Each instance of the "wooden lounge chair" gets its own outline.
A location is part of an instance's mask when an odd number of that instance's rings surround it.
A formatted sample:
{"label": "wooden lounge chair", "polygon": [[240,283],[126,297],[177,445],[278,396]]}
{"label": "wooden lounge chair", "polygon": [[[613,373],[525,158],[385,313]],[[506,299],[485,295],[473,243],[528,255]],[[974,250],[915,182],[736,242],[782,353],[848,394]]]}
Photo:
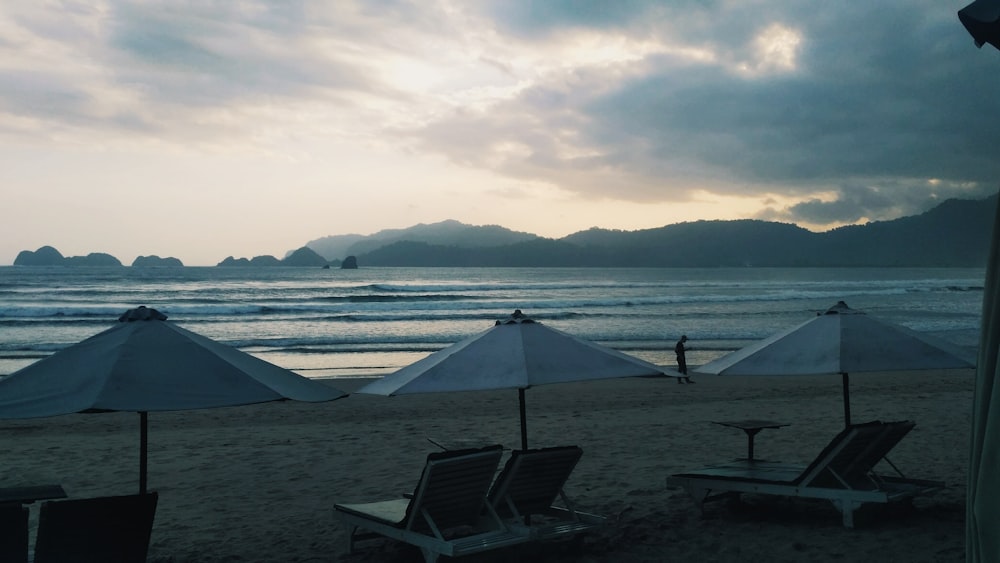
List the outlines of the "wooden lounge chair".
{"label": "wooden lounge chair", "polygon": [[[490,491],[488,499],[491,505],[502,518],[510,519],[515,529],[523,527],[533,539],[543,540],[572,535],[592,529],[603,524],[605,519],[600,516],[579,511],[564,492],[564,485],[583,454],[582,449],[576,446],[566,446],[529,450],[514,450]],[[561,499],[562,507],[554,505],[557,499]]]}
{"label": "wooden lounge chair", "polygon": [[896,467],[886,460],[899,476],[880,476],[873,469],[886,455],[916,424],[910,421],[882,423],[876,422],[852,425],[840,432],[808,466],[761,461],[742,460],[669,476],[666,480],[668,487],[682,487],[690,494],[698,508],[702,510],[704,502],[718,498],[738,496],[742,493],[751,493],[822,499],[829,500],[842,514],[844,527],[854,528],[854,511],[864,504],[897,502],[944,488],[944,482],[905,478]]}
{"label": "wooden lounge chair", "polygon": [[[492,510],[485,500],[502,454],[500,445],[486,448],[429,453],[422,475],[412,494],[403,498],[363,504],[335,504],[334,516],[349,525],[349,549],[352,554],[357,540],[386,537],[419,547],[427,563],[433,563],[441,554],[454,557],[496,549],[529,541],[529,536],[511,531]],[[481,517],[484,512],[493,514],[484,521]]]}
{"label": "wooden lounge chair", "polygon": [[41,503],[33,563],[142,563],[146,560],[158,497],[156,492],[143,494],[54,501]]}
{"label": "wooden lounge chair", "polygon": [[28,559],[28,520],[29,512],[27,508],[18,503],[0,504],[0,561],[14,563],[25,563]]}

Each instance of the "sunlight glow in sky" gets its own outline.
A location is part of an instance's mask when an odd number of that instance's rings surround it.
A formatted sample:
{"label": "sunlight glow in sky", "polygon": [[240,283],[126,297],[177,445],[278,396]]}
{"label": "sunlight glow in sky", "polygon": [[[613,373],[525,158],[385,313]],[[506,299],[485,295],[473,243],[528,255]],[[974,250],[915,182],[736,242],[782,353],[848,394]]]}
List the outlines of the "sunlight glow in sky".
{"label": "sunlight glow in sky", "polygon": [[635,0],[602,2],[492,0],[229,2],[81,0],[8,3],[0,8],[0,265],[11,263],[18,252],[50,244],[68,256],[106,251],[128,264],[138,255],[174,256],[188,265],[213,265],[226,258],[284,254],[322,236],[376,231],[453,219],[473,225],[493,224],[555,238],[593,227],[635,230],[703,219],[753,218],[795,223],[814,230],[920,213],[949,198],[981,198],[996,192],[1000,165],[994,153],[1000,133],[985,116],[996,112],[998,58],[976,49],[954,14],[968,2],[895,0],[847,5],[777,0],[689,3]]}

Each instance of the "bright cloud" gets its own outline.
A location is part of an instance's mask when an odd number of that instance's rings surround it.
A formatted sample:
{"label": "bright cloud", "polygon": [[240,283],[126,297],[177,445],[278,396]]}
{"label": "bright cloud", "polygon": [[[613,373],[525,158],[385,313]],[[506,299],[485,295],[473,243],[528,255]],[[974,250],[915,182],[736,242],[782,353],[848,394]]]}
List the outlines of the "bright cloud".
{"label": "bright cloud", "polygon": [[795,70],[797,66],[798,51],[803,40],[801,34],[795,30],[780,24],[772,24],[760,32],[753,40],[753,52],[755,56],[754,64],[746,68],[752,72],[767,73],[791,72]]}
{"label": "bright cloud", "polygon": [[13,3],[0,8],[0,196],[5,201],[0,263],[10,263],[17,251],[51,244],[68,254],[108,251],[127,261],[139,254],[174,255],[191,264],[213,264],[229,255],[281,254],[321,235],[374,231],[448,219],[559,236],[594,226],[634,230],[694,219],[770,218],[819,228],[916,213],[950,197],[982,197],[995,191],[1000,165],[993,152],[999,134],[988,119],[1000,94],[994,77],[1000,54],[974,48],[954,13],[966,3],[898,0],[869,4],[833,5],[765,0],[700,3],[475,0],[204,3],[81,0]]}

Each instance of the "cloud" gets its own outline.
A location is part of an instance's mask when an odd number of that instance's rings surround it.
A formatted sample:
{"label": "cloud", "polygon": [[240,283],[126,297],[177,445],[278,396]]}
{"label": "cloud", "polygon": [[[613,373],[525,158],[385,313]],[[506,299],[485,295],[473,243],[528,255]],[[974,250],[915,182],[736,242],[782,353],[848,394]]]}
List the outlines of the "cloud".
{"label": "cloud", "polygon": [[755,217],[760,219],[795,223],[819,228],[920,214],[950,198],[981,199],[993,194],[997,191],[987,185],[951,185],[938,181],[896,184],[888,183],[877,185],[847,184],[827,193],[824,198],[813,198],[783,207],[772,205],[759,212]]}
{"label": "cloud", "polygon": [[1000,174],[1000,133],[991,120],[1000,91],[996,53],[976,50],[954,13],[965,4],[920,0],[822,4],[800,1],[592,1],[361,2],[133,2],[107,1],[53,4],[22,3],[0,9],[0,140],[19,143],[149,143],[171,150],[233,150],[320,158],[330,138],[442,157],[457,164],[584,199],[656,203],[689,201],[698,194],[801,202],[771,206],[761,214],[822,224],[885,218],[920,210],[947,197],[977,197],[994,190]]}
{"label": "cloud", "polygon": [[[291,115],[313,112],[338,113],[341,119],[352,120],[365,98],[404,97],[373,70],[369,63],[398,49],[386,39],[393,17],[405,18],[404,13],[371,13],[361,5],[338,11],[323,3],[209,3],[199,2],[137,3],[112,1],[96,3],[73,11],[26,5],[5,18],[0,13],[0,30],[10,37],[0,49],[0,111],[48,130],[57,129],[84,139],[95,134],[120,136],[127,145],[140,135],[159,142],[185,144],[193,142],[244,143],[257,126],[269,127]],[[25,128],[12,131],[0,125],[0,134],[23,135]]]}
{"label": "cloud", "polygon": [[[198,106],[218,106],[242,99],[260,99],[267,96],[285,98],[314,94],[324,90],[369,90],[378,88],[378,82],[349,49],[337,49],[339,43],[350,42],[350,34],[338,28],[328,14],[318,13],[314,28],[302,5],[293,2],[279,5],[231,3],[170,3],[165,5],[133,4],[118,5],[108,27],[113,68],[118,84],[142,84],[149,100],[162,103],[183,103]],[[332,39],[325,41],[317,34],[317,27],[330,31]]]}
{"label": "cloud", "polygon": [[702,2],[680,0],[670,3],[657,0],[620,0],[613,2],[598,0],[551,0],[544,2],[510,2],[503,0],[481,2],[482,9],[500,29],[523,39],[573,28],[606,29],[613,28],[631,28],[649,18],[650,12],[679,14],[688,13],[706,5]]}
{"label": "cloud", "polygon": [[[973,49],[952,8],[938,2],[897,2],[862,5],[825,5],[820,9],[809,3],[725,2],[667,8],[657,3],[631,2],[624,12],[603,13],[597,4],[576,14],[562,14],[559,3],[516,10],[501,23],[519,37],[542,31],[531,43],[542,52],[556,52],[587,41],[631,41],[637,55],[616,60],[568,61],[535,72],[526,88],[480,112],[454,111],[418,132],[425,150],[438,150],[459,162],[490,167],[505,175],[546,181],[586,197],[614,197],[635,201],[685,201],[696,187],[727,195],[777,195],[808,199],[790,215],[832,222],[891,217],[951,197],[977,197],[992,190],[1000,176],[1000,162],[993,153],[1000,133],[986,118],[1000,92],[994,77],[998,62]],[[936,179],[935,197],[929,197],[921,187]],[[639,37],[656,48],[641,51]],[[834,201],[819,200],[817,194],[832,194]]]}

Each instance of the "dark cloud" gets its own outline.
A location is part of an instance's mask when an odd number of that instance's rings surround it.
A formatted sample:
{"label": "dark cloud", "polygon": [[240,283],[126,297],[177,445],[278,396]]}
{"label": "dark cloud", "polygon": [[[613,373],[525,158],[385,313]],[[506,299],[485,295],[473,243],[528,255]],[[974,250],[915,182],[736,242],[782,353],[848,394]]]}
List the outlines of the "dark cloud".
{"label": "dark cloud", "polygon": [[812,225],[819,227],[831,226],[918,214],[951,198],[980,199],[993,194],[997,191],[986,186],[970,189],[964,185],[950,185],[937,182],[930,184],[925,183],[869,185],[844,185],[837,189],[831,198],[825,199],[812,198],[785,208],[770,207],[759,213],[756,218]]}
{"label": "dark cloud", "polygon": [[[949,197],[977,197],[995,190],[1000,171],[994,148],[1000,144],[1000,132],[990,117],[1000,96],[1000,53],[976,50],[954,13],[964,4],[899,0],[865,4],[817,4],[809,2],[722,2],[681,6],[650,2],[631,2],[611,8],[586,3],[575,13],[576,2],[519,5],[502,20],[505,26],[520,25],[527,31],[563,29],[574,26],[654,29],[663,43],[703,49],[717,58],[708,62],[668,51],[629,64],[597,66],[554,77],[484,115],[451,115],[421,132],[425,143],[464,161],[489,166],[507,175],[541,178],[589,197],[613,196],[634,201],[681,201],[698,185],[726,195],[776,194],[809,198],[805,204],[774,212],[819,223],[887,218],[918,211]],[[794,69],[755,67],[752,38],[774,24],[801,36]],[[585,157],[562,155],[555,149],[570,139]],[[499,154],[496,147],[519,145],[525,150]],[[816,193],[837,193],[835,201],[820,200]],[[474,130],[482,140],[470,144],[466,135]],[[622,181],[608,185],[611,175]]]}
{"label": "dark cloud", "polygon": [[796,72],[748,80],[718,67],[680,69],[666,60],[660,68],[622,87],[589,109],[605,117],[597,123],[596,140],[628,130],[650,147],[650,152],[663,151],[728,169],[736,176],[764,183],[788,183],[789,188],[855,177],[943,177],[959,181],[983,181],[1000,176],[1000,162],[987,153],[1000,139],[1000,130],[986,125],[981,118],[1000,92],[997,82],[989,77],[990,65],[973,60],[979,53],[969,50],[967,38],[950,13],[947,19],[934,18],[950,26],[931,25],[903,9],[890,13],[848,12],[835,21],[800,21],[805,46]]}
{"label": "dark cloud", "polygon": [[678,0],[674,2],[665,2],[661,0],[617,0],[613,2],[602,0],[562,0],[511,2],[504,0],[494,0],[480,3],[484,10],[501,30],[505,32],[524,37],[571,28],[583,27],[597,29],[607,29],[611,27],[630,27],[649,17],[650,12],[683,11],[707,4],[694,0]]}
{"label": "dark cloud", "polygon": [[[239,114],[221,125],[204,117],[237,112],[242,105],[291,108],[308,103],[347,113],[362,105],[376,117],[384,104],[398,110],[430,99],[391,81],[371,62],[381,58],[419,59],[422,52],[466,50],[451,58],[499,80],[483,80],[484,88],[519,85],[516,95],[488,105],[441,103],[407,130],[397,124],[384,138],[506,176],[551,184],[587,199],[608,197],[639,202],[683,201],[698,189],[725,195],[798,197],[804,203],[766,211],[765,215],[824,224],[911,214],[945,198],[991,194],[1000,178],[1000,131],[992,119],[1000,92],[1000,52],[976,49],[955,14],[968,1],[892,0],[864,3],[819,3],[803,0],[623,0],[479,1],[442,4],[399,0],[332,4],[320,2],[207,3],[193,1],[164,3],[109,2],[100,18],[82,4],[59,15],[43,10],[17,18],[19,28],[78,59],[28,70],[0,68],[0,110],[59,128],[72,127],[158,134],[240,136],[255,123]],[[571,44],[575,36],[631,43],[635,57],[587,62],[549,60],[546,50]],[[769,29],[799,37],[794,59],[761,59],[756,38]],[[22,36],[4,36],[0,48],[8,55],[22,47]],[[549,64],[543,71],[524,67],[527,51]],[[661,47],[640,55],[636,43]],[[372,123],[373,137],[386,129],[387,123]]]}
{"label": "dark cloud", "polygon": [[113,49],[114,70],[120,83],[137,87],[151,102],[200,106],[222,106],[231,101],[312,96],[323,91],[370,91],[378,88],[378,81],[360,63],[338,57],[335,51],[322,52],[316,49],[312,26],[300,4],[293,2],[279,5],[263,4],[247,10],[243,4],[221,3],[191,10],[177,5],[119,4],[114,14],[109,46]]}

